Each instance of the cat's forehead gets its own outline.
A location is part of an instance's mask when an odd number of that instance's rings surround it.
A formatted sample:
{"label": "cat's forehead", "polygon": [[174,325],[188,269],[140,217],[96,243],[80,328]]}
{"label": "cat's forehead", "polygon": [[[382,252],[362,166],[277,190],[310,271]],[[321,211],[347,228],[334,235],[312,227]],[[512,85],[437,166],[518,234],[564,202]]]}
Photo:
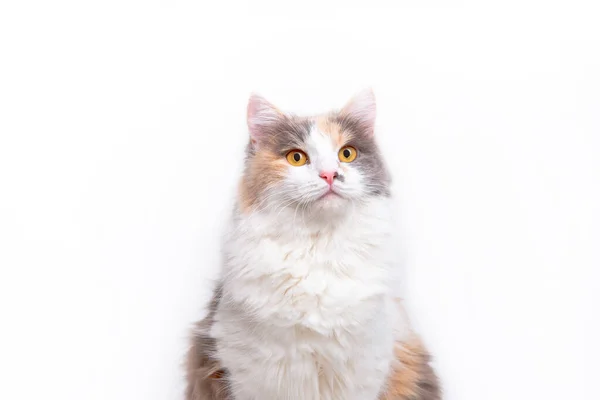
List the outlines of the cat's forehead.
{"label": "cat's forehead", "polygon": [[327,117],[318,117],[313,119],[310,132],[305,138],[303,150],[313,157],[335,158],[337,161],[337,153],[339,149],[349,142],[351,135],[349,132],[343,130],[339,123],[332,119]]}
{"label": "cat's forehead", "polygon": [[342,126],[336,119],[329,116],[319,116],[314,119],[314,123],[310,138],[313,141],[321,141],[325,139],[335,147],[341,147],[345,144],[352,138],[352,134],[347,130],[342,128]]}
{"label": "cat's forehead", "polygon": [[339,148],[346,144],[352,140],[360,139],[360,134],[357,125],[334,114],[328,114],[319,116],[305,117],[289,116],[281,121],[273,127],[274,131],[272,135],[271,150],[277,152],[287,151],[296,148],[305,149],[310,146],[313,150],[324,150],[334,148]]}

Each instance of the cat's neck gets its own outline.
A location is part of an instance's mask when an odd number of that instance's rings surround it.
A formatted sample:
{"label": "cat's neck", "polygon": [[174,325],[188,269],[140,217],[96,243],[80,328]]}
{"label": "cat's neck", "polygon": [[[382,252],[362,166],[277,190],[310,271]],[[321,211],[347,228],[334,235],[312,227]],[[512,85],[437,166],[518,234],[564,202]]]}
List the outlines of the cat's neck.
{"label": "cat's neck", "polygon": [[237,231],[264,236],[270,236],[284,240],[288,238],[319,235],[326,236],[334,235],[338,232],[346,232],[354,230],[380,232],[390,225],[392,216],[389,198],[376,197],[363,202],[350,205],[341,212],[321,213],[312,214],[306,211],[300,211],[293,208],[276,210],[276,211],[266,209],[259,212],[244,212],[238,207],[234,214],[234,224]]}

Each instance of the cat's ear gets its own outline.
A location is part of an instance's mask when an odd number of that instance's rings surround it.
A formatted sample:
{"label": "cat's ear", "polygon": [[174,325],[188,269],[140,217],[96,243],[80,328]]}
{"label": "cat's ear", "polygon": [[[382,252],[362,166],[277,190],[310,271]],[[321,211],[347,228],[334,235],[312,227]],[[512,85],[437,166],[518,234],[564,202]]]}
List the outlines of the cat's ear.
{"label": "cat's ear", "polygon": [[276,108],[276,107],[261,96],[253,93],[249,98],[247,110],[247,122],[252,143],[254,145],[260,142],[260,140],[264,138],[269,127],[283,117],[283,113]]}
{"label": "cat's ear", "polygon": [[369,136],[374,135],[376,114],[376,106],[375,95],[371,89],[365,89],[353,97],[343,108],[340,113],[343,116],[347,116],[360,123],[362,127]]}

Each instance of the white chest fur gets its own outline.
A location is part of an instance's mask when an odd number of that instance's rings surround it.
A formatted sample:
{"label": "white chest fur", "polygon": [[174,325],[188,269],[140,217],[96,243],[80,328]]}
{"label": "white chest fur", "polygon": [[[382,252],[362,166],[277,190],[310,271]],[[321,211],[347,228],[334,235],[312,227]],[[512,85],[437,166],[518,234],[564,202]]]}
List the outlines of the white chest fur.
{"label": "white chest fur", "polygon": [[225,248],[225,260],[223,297],[218,309],[211,334],[218,340],[218,356],[231,374],[232,389],[237,400],[264,399],[314,399],[375,400],[385,380],[392,357],[396,314],[390,290],[391,251],[390,246],[392,224],[385,200],[379,200],[356,211],[333,229],[299,231],[285,223],[285,214],[276,221],[254,216],[241,218],[230,233]]}

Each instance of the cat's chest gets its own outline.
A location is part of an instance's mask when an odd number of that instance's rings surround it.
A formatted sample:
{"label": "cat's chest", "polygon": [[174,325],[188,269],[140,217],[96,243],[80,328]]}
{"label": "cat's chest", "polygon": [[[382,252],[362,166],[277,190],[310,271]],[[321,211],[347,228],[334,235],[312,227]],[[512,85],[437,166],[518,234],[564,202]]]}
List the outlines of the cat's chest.
{"label": "cat's chest", "polygon": [[250,306],[255,314],[265,320],[276,320],[284,326],[300,325],[325,333],[337,328],[348,329],[373,315],[387,289],[388,264],[385,254],[384,238],[374,235],[369,238],[361,237],[355,231],[353,235],[340,234],[324,235],[320,234],[300,236],[291,240],[284,240],[268,235],[251,240],[236,247],[239,256],[230,258],[230,262],[239,264],[230,266],[242,273],[243,278],[230,282],[236,300]]}

